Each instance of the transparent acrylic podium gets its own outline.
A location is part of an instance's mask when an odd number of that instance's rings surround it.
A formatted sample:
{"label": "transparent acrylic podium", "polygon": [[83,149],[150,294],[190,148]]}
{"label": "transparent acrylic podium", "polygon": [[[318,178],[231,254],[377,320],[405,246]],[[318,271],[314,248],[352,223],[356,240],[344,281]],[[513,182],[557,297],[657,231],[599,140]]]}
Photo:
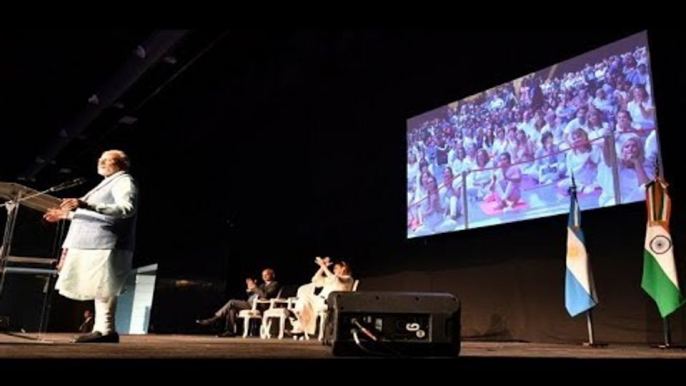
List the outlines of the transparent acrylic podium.
{"label": "transparent acrylic podium", "polygon": [[[35,302],[40,298],[39,310],[40,318],[38,322],[38,340],[42,340],[42,336],[47,328],[47,322],[52,291],[56,270],[52,268],[57,259],[51,258],[19,256],[12,256],[12,243],[20,207],[24,206],[32,210],[44,213],[51,208],[59,207],[61,199],[47,194],[54,191],[61,190],[62,187],[54,187],[44,191],[40,191],[15,183],[0,182],[0,198],[7,201],[0,205],[6,209],[7,215],[0,253],[0,298],[3,306],[9,303],[9,308],[19,308],[12,306],[16,303],[27,307],[26,302]],[[24,275],[32,279],[38,279],[42,290],[38,295],[23,293],[11,293],[6,287],[8,274],[17,275]],[[8,326],[0,326],[9,328],[9,318],[7,322]],[[36,306],[34,303],[27,306]]]}

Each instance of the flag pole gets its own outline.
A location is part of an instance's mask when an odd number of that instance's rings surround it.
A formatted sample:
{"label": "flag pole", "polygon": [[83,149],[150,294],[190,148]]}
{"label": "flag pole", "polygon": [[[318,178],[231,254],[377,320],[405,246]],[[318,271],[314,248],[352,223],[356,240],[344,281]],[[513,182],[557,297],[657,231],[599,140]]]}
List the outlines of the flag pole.
{"label": "flag pole", "polygon": [[588,337],[589,339],[588,346],[596,346],[594,334],[593,317],[592,310],[594,309],[590,308],[592,309],[587,310],[586,315],[587,319]]}
{"label": "flag pole", "polygon": [[[588,335],[588,342],[583,345],[593,346],[595,345],[594,332],[593,319],[592,308],[586,311],[586,315]],[[571,185],[569,189],[569,193],[575,200],[576,194],[576,189],[577,189],[573,172],[571,172]]]}
{"label": "flag pole", "polygon": [[668,316],[667,316],[663,318],[663,327],[664,345],[661,345],[660,348],[670,348],[671,346],[671,336],[670,327],[668,319]]}
{"label": "flag pole", "polygon": [[[663,322],[663,335],[664,343],[656,347],[663,349],[676,348],[672,346],[670,325],[668,319],[669,315],[667,315],[662,318]],[[660,172],[660,168],[659,159],[656,159],[654,165],[654,183],[658,184],[662,183],[662,177]],[[648,221],[653,221],[653,218],[648,218]]]}
{"label": "flag pole", "polygon": [[[671,333],[669,321],[668,319],[669,315],[663,317],[663,334],[664,344],[659,346],[661,348],[671,348]],[[660,182],[661,175],[660,170],[659,159],[656,159],[654,165],[654,174],[656,183]]]}
{"label": "flag pole", "polygon": [[[588,342],[583,344],[584,346],[595,347],[603,347],[607,345],[600,345],[595,342],[594,326],[593,321],[593,308],[589,308],[586,312],[586,316],[588,335]],[[575,181],[574,173],[572,171],[571,176],[571,185],[568,191],[573,200],[576,200],[576,191],[577,189]]]}

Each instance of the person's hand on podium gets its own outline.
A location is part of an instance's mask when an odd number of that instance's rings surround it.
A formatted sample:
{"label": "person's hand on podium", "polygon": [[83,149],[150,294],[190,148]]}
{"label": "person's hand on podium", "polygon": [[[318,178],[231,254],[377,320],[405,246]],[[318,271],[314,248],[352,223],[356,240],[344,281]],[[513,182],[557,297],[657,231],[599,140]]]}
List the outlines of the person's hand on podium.
{"label": "person's hand on podium", "polygon": [[67,219],[69,214],[70,210],[58,208],[51,208],[53,209],[48,209],[48,210],[43,217],[43,219],[49,222],[53,223],[58,222],[58,221]]}
{"label": "person's hand on podium", "polygon": [[78,208],[87,208],[88,204],[85,202],[79,199],[75,198],[70,198],[66,199],[63,199],[60,205],[60,209],[65,209],[69,211]]}

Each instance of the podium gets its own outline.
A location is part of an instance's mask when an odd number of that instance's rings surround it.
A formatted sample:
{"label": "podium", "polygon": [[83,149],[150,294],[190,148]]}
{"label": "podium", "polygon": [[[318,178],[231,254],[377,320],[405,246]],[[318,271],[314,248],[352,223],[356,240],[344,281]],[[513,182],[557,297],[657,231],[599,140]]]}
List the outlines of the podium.
{"label": "podium", "polygon": [[[44,213],[50,208],[60,207],[59,206],[61,199],[47,194],[46,192],[40,192],[38,191],[19,184],[13,183],[0,182],[0,198],[15,202],[20,202],[20,204],[30,208]],[[52,189],[48,189],[48,191],[52,191]]]}
{"label": "podium", "polygon": [[59,207],[61,199],[45,193],[49,191],[53,191],[53,188],[40,192],[19,184],[0,182],[0,198],[7,200],[4,205],[7,212],[7,218],[2,243],[0,247],[0,271],[1,275],[0,282],[0,294],[2,293],[5,276],[7,272],[7,266],[11,259],[10,258],[11,249],[17,217],[20,206],[25,206],[31,209],[44,213],[49,209]]}
{"label": "podium", "polygon": [[[52,258],[17,256],[12,256],[12,243],[20,207],[24,206],[32,210],[44,213],[49,209],[59,207],[61,199],[47,194],[58,189],[52,188],[45,191],[40,191],[15,183],[0,182],[0,198],[7,201],[1,205],[6,209],[7,215],[0,253],[0,318],[6,317],[4,308],[16,309],[20,307],[26,313],[34,315],[40,313],[37,326],[33,317],[18,318],[23,326],[37,327],[40,333],[44,332],[47,322],[49,299],[52,292],[53,280],[56,275],[56,270],[51,267],[57,260]],[[8,294],[5,290],[7,274],[25,275],[25,280],[11,280],[24,292],[17,294]],[[38,294],[26,293],[26,285],[28,281],[37,282],[42,289]],[[39,309],[34,303],[42,297],[42,304]],[[7,295],[17,295],[14,299]]]}

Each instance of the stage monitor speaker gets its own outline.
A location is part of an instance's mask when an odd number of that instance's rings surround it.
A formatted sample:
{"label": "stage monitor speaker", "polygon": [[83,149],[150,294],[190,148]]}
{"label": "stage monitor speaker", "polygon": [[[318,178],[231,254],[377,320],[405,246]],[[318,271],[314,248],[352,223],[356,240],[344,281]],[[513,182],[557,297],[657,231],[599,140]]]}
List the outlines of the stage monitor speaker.
{"label": "stage monitor speaker", "polygon": [[356,292],[332,292],[328,299],[329,315],[326,326],[324,343],[332,346],[333,355],[352,356],[370,355],[408,357],[419,356],[458,356],[460,351],[460,303],[455,296],[445,293],[370,292],[360,291]]}

